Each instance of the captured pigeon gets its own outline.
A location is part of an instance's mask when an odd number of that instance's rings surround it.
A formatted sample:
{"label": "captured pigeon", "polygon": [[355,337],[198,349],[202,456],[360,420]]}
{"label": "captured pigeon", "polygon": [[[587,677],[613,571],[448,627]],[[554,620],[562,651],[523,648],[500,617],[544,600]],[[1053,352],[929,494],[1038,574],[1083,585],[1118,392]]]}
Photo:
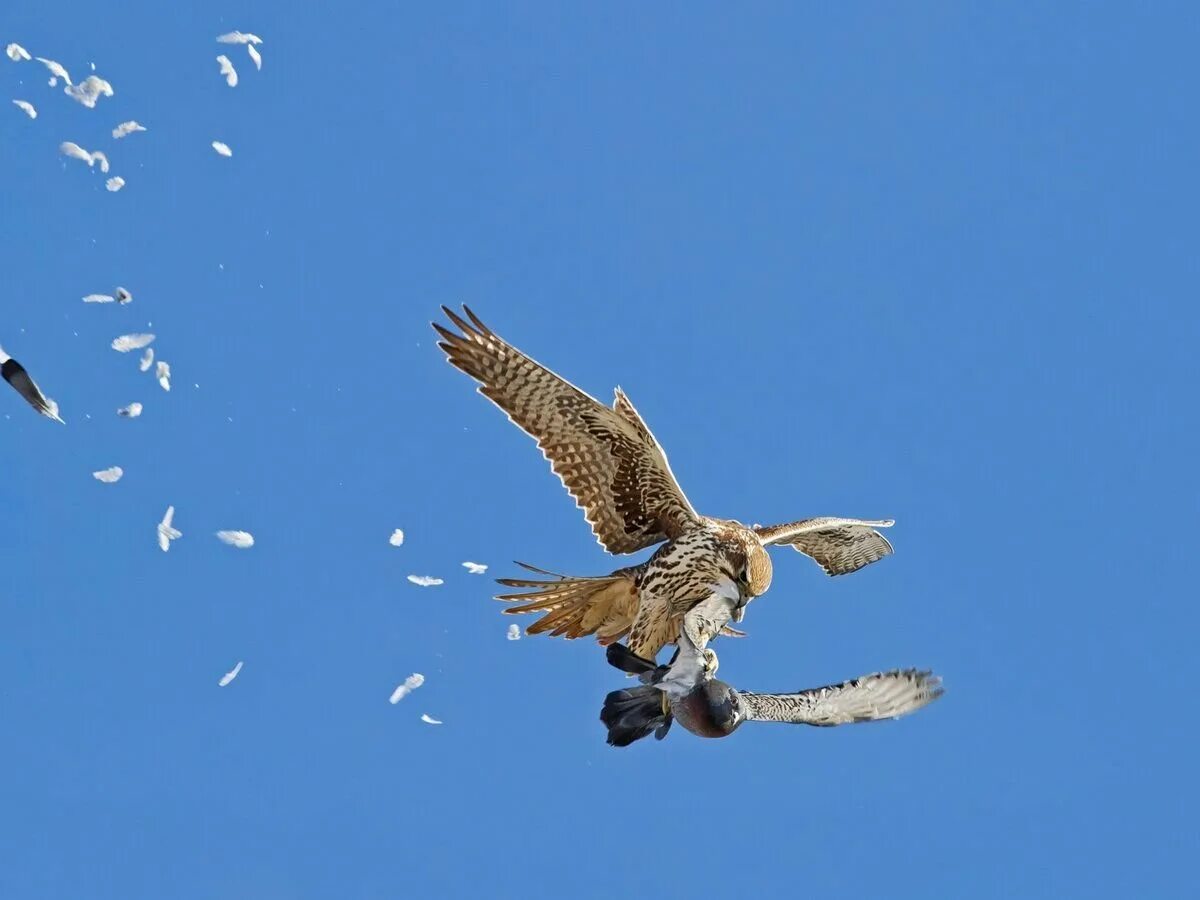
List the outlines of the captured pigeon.
{"label": "captured pigeon", "polygon": [[238,77],[237,73],[228,57],[222,54],[215,58],[220,66],[220,74],[225,77],[227,85],[232,88],[238,84]]}
{"label": "captured pigeon", "polygon": [[222,687],[228,686],[237,676],[240,672],[243,666],[243,661],[238,661],[233,669],[225,674],[219,681],[219,686]]}
{"label": "captured pigeon", "polygon": [[39,413],[60,423],[65,424],[59,414],[58,404],[53,400],[46,397],[21,364],[9,356],[0,347],[0,375]]}
{"label": "captured pigeon", "polygon": [[248,53],[255,65],[257,70],[261,71],[262,65],[262,59],[260,53],[253,44],[248,44],[247,47]]}
{"label": "captured pigeon", "polygon": [[141,372],[145,372],[149,370],[154,361],[154,352],[153,348],[147,348],[144,353],[142,358],[139,363],[139,368]]}
{"label": "captured pigeon", "polygon": [[156,376],[160,385],[164,391],[170,391],[170,381],[171,373],[169,363],[159,360],[156,365]]}
{"label": "captured pigeon", "polygon": [[120,480],[124,473],[121,467],[114,466],[104,470],[94,472],[93,477],[97,480],[103,483],[115,483]]}
{"label": "captured pigeon", "polygon": [[183,534],[172,526],[175,509],[173,505],[168,507],[162,520],[157,526],[158,543],[162,552],[169,552],[170,542],[181,537]]}
{"label": "captured pigeon", "polygon": [[38,114],[34,106],[30,102],[23,100],[13,100],[12,102],[27,114],[29,118],[36,119]]}
{"label": "captured pigeon", "polygon": [[131,120],[122,123],[112,130],[112,135],[114,139],[121,139],[134,132],[145,132],[147,129],[136,121]]}
{"label": "captured pigeon", "polygon": [[249,33],[243,33],[239,31],[233,31],[219,36],[215,39],[218,43],[229,44],[258,44],[262,43],[262,39],[256,35]]}
{"label": "captured pigeon", "polygon": [[232,157],[232,151],[228,145],[222,142],[213,140],[211,145],[218,154],[224,157]]}
{"label": "captured pigeon", "polygon": [[156,336],[152,334],[131,334],[120,336],[112,341],[111,345],[114,350],[124,353],[134,350],[144,348],[154,341]]}
{"label": "captured pigeon", "polygon": [[20,45],[16,43],[9,43],[6,48],[6,53],[9,59],[15,62],[23,61],[29,61],[31,58],[30,54]]}
{"label": "captured pigeon", "polygon": [[59,150],[63,155],[86,162],[90,168],[99,162],[102,173],[109,173],[109,163],[106,155],[101,151],[89,152],[85,150],[76,143],[67,141],[60,144]]}
{"label": "captured pigeon", "polygon": [[51,76],[49,83],[51,87],[56,86],[58,77],[62,79],[69,85],[72,83],[68,73],[62,65],[55,61],[40,57],[36,57],[37,61],[42,62],[50,72]]}
{"label": "captured pigeon", "polygon": [[126,418],[135,418],[140,416],[143,411],[143,405],[139,402],[133,402],[127,406],[117,409],[118,416]]}
{"label": "captured pigeon", "polygon": [[248,549],[254,545],[254,538],[249,532],[241,531],[236,531],[225,530],[216,532],[217,538],[226,544],[239,549]]}
{"label": "captured pigeon", "polygon": [[63,89],[65,93],[88,108],[94,108],[100,96],[112,97],[114,93],[112,86],[109,82],[95,75],[90,75],[77,85],[68,85]]}

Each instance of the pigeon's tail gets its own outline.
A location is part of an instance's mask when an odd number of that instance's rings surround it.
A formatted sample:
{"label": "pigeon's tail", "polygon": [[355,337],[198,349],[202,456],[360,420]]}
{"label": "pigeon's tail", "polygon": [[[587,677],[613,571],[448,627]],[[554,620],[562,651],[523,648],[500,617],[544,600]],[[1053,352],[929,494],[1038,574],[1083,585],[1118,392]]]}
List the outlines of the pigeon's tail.
{"label": "pigeon's tail", "polygon": [[608,730],[607,744],[618,747],[624,747],[652,734],[659,740],[665,737],[673,719],[666,694],[652,685],[641,686],[614,691],[607,695],[599,718]]}

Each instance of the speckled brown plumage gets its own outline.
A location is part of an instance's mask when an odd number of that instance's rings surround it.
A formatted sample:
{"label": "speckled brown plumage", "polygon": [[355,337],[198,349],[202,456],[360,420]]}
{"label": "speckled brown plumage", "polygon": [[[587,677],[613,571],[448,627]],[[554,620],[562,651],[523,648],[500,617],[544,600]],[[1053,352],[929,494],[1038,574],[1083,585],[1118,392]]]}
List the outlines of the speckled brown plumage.
{"label": "speckled brown plumage", "polygon": [[630,650],[648,659],[677,638],[683,615],[721,583],[732,583],[747,601],[767,591],[773,574],[766,545],[785,542],[816,559],[830,575],[851,572],[891,552],[891,545],[872,528],[892,524],[848,519],[809,519],[783,526],[751,529],[735,521],[698,515],[675,480],[663,450],[626,395],[618,387],[611,409],[505,342],[464,306],[465,317],[442,307],[456,331],[434,322],[449,362],[480,383],[479,391],[503,410],[516,425],[532,436],[580,508],[600,543],[612,554],[625,554],[663,543],[647,562],[597,578],[573,578],[533,569],[549,579],[500,579],[502,585],[525,589],[497,598],[520,603],[505,612],[544,614],[527,632],[574,638],[593,634],[604,644],[629,635]]}

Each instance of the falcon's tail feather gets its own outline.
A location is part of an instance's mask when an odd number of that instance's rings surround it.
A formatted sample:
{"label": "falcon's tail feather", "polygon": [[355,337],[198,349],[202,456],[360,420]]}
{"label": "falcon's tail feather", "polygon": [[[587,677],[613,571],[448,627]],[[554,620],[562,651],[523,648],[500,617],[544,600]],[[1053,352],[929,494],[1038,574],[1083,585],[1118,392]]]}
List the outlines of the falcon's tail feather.
{"label": "falcon's tail feather", "polygon": [[552,636],[563,635],[570,639],[594,634],[602,645],[610,644],[628,633],[637,611],[636,569],[622,569],[608,576],[574,577],[557,574],[518,562],[521,567],[550,579],[496,579],[503,586],[527,589],[521,592],[497,595],[496,600],[522,603],[504,610],[505,614],[545,613],[540,619],[525,630],[530,634],[548,633]]}
{"label": "falcon's tail feather", "polygon": [[673,718],[668,706],[666,694],[657,688],[649,685],[614,691],[607,695],[599,718],[608,730],[607,743],[617,747],[624,747],[653,733],[659,741],[667,735]]}

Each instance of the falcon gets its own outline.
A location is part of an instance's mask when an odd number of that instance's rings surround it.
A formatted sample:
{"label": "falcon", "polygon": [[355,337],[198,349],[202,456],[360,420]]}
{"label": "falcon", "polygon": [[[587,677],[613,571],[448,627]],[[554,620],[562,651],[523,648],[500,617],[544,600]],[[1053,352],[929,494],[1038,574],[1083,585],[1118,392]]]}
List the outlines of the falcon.
{"label": "falcon", "polygon": [[661,741],[675,719],[690,733],[713,739],[730,735],[745,722],[779,722],[824,727],[897,718],[920,709],[943,695],[942,680],[928,671],[909,669],[875,673],[837,684],[790,693],[770,694],[741,691],[716,678],[717,658],[710,648],[701,652],[702,668],[698,682],[686,690],[663,689],[662,682],[674,665],[657,667],[635,656],[618,643],[608,647],[609,661],[645,682],[637,687],[615,691],[607,695],[600,717],[608,732],[607,743],[621,748],[652,734]]}
{"label": "falcon", "polygon": [[8,355],[0,347],[0,374],[38,413],[60,423],[65,424],[59,413],[58,403],[46,397],[36,383],[20,363]]}
{"label": "falcon", "polygon": [[611,554],[629,554],[662,544],[646,562],[597,577],[570,577],[519,564],[544,578],[498,579],[500,584],[524,590],[497,596],[502,601],[521,601],[505,613],[543,613],[526,631],[575,638],[594,634],[603,646],[629,635],[629,650],[651,661],[664,646],[675,641],[684,615],[720,585],[733,585],[739,598],[733,618],[740,622],[747,602],[767,591],[773,577],[768,545],[787,545],[815,560],[830,576],[850,573],[893,552],[890,544],[876,529],[893,525],[892,520],[872,521],[843,518],[810,518],[779,525],[748,527],[737,521],[703,516],[695,511],[672,474],[665,453],[625,393],[618,386],[611,409],[532,359],[495,334],[465,305],[463,317],[442,306],[454,329],[432,322],[449,362],[479,383],[478,391],[503,410],[512,422],[535,439],[552,468],[583,512],[599,543]]}

